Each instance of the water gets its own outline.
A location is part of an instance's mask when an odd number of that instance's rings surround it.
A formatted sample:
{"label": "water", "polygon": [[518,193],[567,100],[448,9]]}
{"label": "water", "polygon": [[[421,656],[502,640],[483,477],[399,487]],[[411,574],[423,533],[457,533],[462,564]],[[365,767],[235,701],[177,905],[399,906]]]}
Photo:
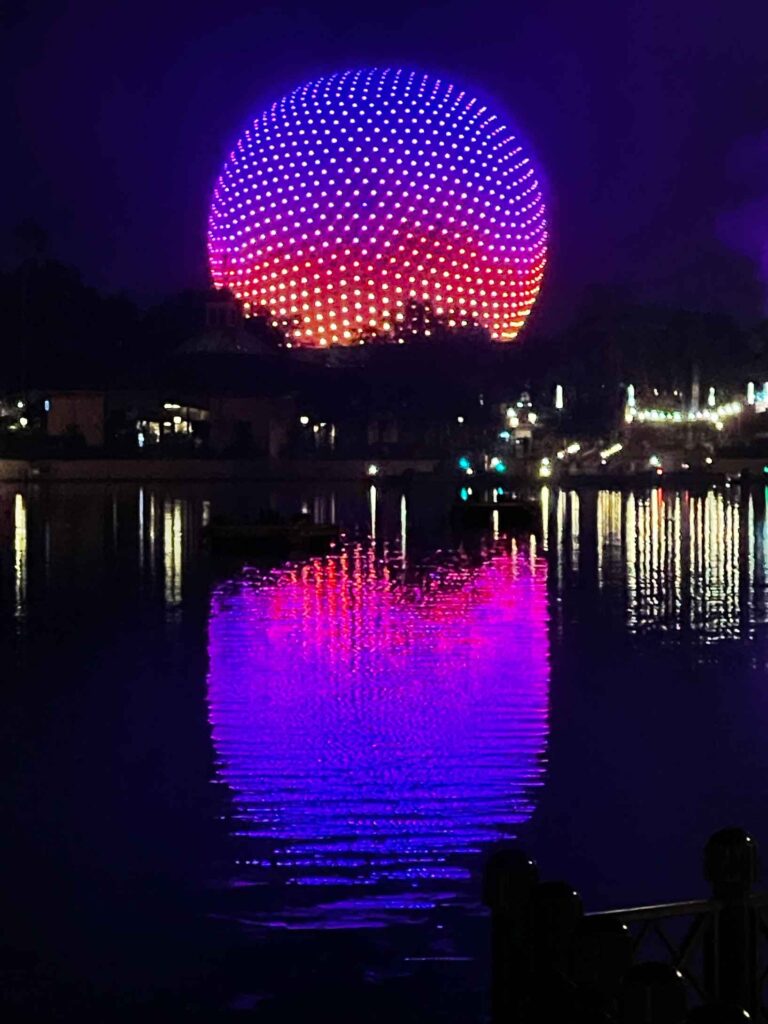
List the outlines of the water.
{"label": "water", "polygon": [[[482,859],[500,841],[519,841],[538,859],[544,877],[569,879],[592,909],[701,895],[700,850],[710,831],[725,825],[745,824],[766,849],[768,778],[766,663],[766,521],[764,492],[541,492],[542,525],[537,538],[474,537],[460,545],[446,525],[451,492],[427,484],[402,491],[388,484],[318,488],[191,485],[28,487],[0,484],[0,806],[5,824],[1,963],[6,999],[52,1017],[51,1007],[102,1020],[138,1007],[166,1019],[254,1006],[264,1020],[325,1019],[480,1020],[487,1007],[487,922],[479,902]],[[273,565],[214,560],[200,543],[211,515],[254,511],[268,505],[340,522],[345,541],[329,556]]]}

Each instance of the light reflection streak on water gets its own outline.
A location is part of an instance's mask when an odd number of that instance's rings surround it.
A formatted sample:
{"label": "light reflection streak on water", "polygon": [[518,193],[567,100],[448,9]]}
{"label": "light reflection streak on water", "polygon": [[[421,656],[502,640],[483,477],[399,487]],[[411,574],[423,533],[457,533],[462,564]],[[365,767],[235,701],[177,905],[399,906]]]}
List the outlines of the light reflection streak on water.
{"label": "light reflection streak on water", "polygon": [[401,550],[401,557],[404,563],[407,557],[407,502],[405,494],[402,494],[400,502],[400,528]]}
{"label": "light reflection streak on water", "polygon": [[376,537],[377,517],[377,489],[375,484],[371,484],[369,488],[369,504],[370,526],[369,530],[371,539],[375,541]]}
{"label": "light reflection streak on water", "polygon": [[575,491],[570,492],[570,518],[571,540],[571,567],[574,572],[578,571],[579,565],[579,544],[580,522],[580,502],[578,493]]}
{"label": "light reflection streak on water", "polygon": [[153,580],[155,576],[156,556],[157,528],[157,501],[155,493],[151,491],[149,501],[149,555],[150,575]]}
{"label": "light reflection streak on water", "polygon": [[[342,553],[264,575],[251,570],[214,592],[209,630],[209,705],[219,776],[234,792],[237,831],[248,846],[246,872],[280,871],[282,879],[326,900],[334,886],[383,888],[391,903],[427,902],[435,884],[450,889],[440,899],[454,898],[456,886],[478,867],[484,845],[517,830],[533,811],[536,789],[543,783],[549,677],[545,562],[525,552],[496,554],[479,565],[458,557],[433,562],[426,571],[405,576],[376,559],[371,547],[345,546]],[[342,907],[361,914],[367,903],[351,893]]]}
{"label": "light reflection streak on water", "polygon": [[540,497],[542,532],[542,544],[545,551],[549,549],[549,525],[551,492],[549,487],[545,485],[541,487]]}
{"label": "light reflection streak on water", "polygon": [[597,508],[597,532],[598,542],[597,562],[598,586],[602,587],[604,580],[604,572],[607,571],[613,575],[616,565],[620,564],[621,554],[622,508],[622,494],[617,491],[602,491],[598,493]]}
{"label": "light reflection streak on water", "polygon": [[144,504],[145,500],[144,492],[144,488],[140,486],[138,494],[138,544],[139,566],[140,572],[143,576],[144,564],[145,530]]}
{"label": "light reflection streak on water", "polygon": [[27,561],[28,544],[27,535],[27,505],[25,496],[19,492],[15,494],[13,522],[14,530],[14,591],[15,601],[14,608],[16,618],[23,618],[26,613],[28,568]]}
{"label": "light reflection streak on water", "polygon": [[758,603],[757,599],[758,579],[756,568],[756,547],[754,501],[754,496],[750,493],[748,500],[747,517],[747,576],[749,611],[749,620],[754,622],[758,614]]}
{"label": "light reflection streak on water", "polygon": [[557,556],[557,586],[558,592],[562,592],[563,584],[563,572],[564,550],[566,503],[566,496],[564,491],[560,491],[557,496],[556,509],[556,534]]}
{"label": "light reflection streak on water", "polygon": [[[677,633],[687,629],[706,643],[742,636],[744,621],[751,627],[756,622],[756,577],[764,568],[764,549],[754,554],[760,538],[756,536],[752,497],[748,498],[746,518],[750,537],[745,549],[745,565],[741,567],[741,524],[739,503],[735,497],[712,490],[701,496],[658,489],[640,495],[601,491],[597,499],[597,585],[621,584],[626,594],[626,621],[632,631],[657,630],[662,633]],[[751,592],[743,621],[740,610],[741,573],[745,573]]]}
{"label": "light reflection streak on water", "polygon": [[164,580],[164,592],[166,607],[171,610],[176,609],[180,606],[182,599],[183,561],[183,529],[182,500],[177,499],[164,501],[163,536]]}

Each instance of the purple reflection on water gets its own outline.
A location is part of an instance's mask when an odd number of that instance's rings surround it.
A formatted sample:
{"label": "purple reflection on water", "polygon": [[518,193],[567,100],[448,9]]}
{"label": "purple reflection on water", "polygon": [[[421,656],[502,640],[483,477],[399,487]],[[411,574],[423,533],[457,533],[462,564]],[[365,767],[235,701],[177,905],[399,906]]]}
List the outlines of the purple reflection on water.
{"label": "purple reflection on water", "polygon": [[[497,552],[478,564],[458,556],[448,556],[407,577],[361,545],[351,545],[340,553],[269,573],[247,570],[214,592],[210,619],[208,694],[218,776],[234,793],[233,829],[243,845],[242,876],[252,882],[302,886],[304,913],[310,901],[315,915],[365,912],[366,906],[423,907],[456,899],[486,843],[511,834],[532,814],[536,789],[544,780],[549,678],[545,563],[526,554]],[[352,891],[362,886],[372,895],[357,900]]]}

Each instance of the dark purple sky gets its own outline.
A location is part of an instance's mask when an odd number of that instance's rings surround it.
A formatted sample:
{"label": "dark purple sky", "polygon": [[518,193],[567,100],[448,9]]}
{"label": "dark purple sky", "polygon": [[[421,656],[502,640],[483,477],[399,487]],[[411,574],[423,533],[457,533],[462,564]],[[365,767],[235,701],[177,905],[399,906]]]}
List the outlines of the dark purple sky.
{"label": "dark purple sky", "polygon": [[590,283],[624,283],[642,296],[696,308],[732,309],[747,318],[759,315],[768,287],[768,0],[563,0],[358,3],[251,2],[42,0],[4,0],[0,62],[9,80],[0,95],[6,203],[2,204],[2,252],[10,255],[9,230],[21,217],[32,216],[49,229],[51,253],[80,267],[90,282],[145,299],[206,281],[205,224],[209,191],[220,164],[249,115],[315,74],[365,63],[405,63],[444,73],[496,100],[526,139],[548,178],[552,233],[552,259],[542,298],[544,322],[568,318]]}

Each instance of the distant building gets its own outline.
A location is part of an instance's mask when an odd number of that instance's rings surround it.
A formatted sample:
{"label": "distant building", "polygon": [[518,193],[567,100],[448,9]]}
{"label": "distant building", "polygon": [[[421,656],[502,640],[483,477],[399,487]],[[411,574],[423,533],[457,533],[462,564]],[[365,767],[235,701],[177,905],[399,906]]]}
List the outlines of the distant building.
{"label": "distant building", "polygon": [[292,398],[265,398],[230,395],[215,395],[210,398],[209,405],[210,427],[209,442],[210,450],[217,454],[261,455],[277,459],[285,450],[296,420],[296,408]]}
{"label": "distant building", "polygon": [[102,447],[105,439],[105,393],[95,391],[71,391],[69,392],[50,392],[45,400],[46,422],[46,433],[52,437],[81,438],[88,447]]}
{"label": "distant building", "polygon": [[183,344],[177,351],[178,356],[207,355],[266,355],[273,352],[273,348],[255,334],[253,328],[248,326],[243,316],[241,304],[229,295],[215,295],[206,304],[206,322],[203,330]]}

